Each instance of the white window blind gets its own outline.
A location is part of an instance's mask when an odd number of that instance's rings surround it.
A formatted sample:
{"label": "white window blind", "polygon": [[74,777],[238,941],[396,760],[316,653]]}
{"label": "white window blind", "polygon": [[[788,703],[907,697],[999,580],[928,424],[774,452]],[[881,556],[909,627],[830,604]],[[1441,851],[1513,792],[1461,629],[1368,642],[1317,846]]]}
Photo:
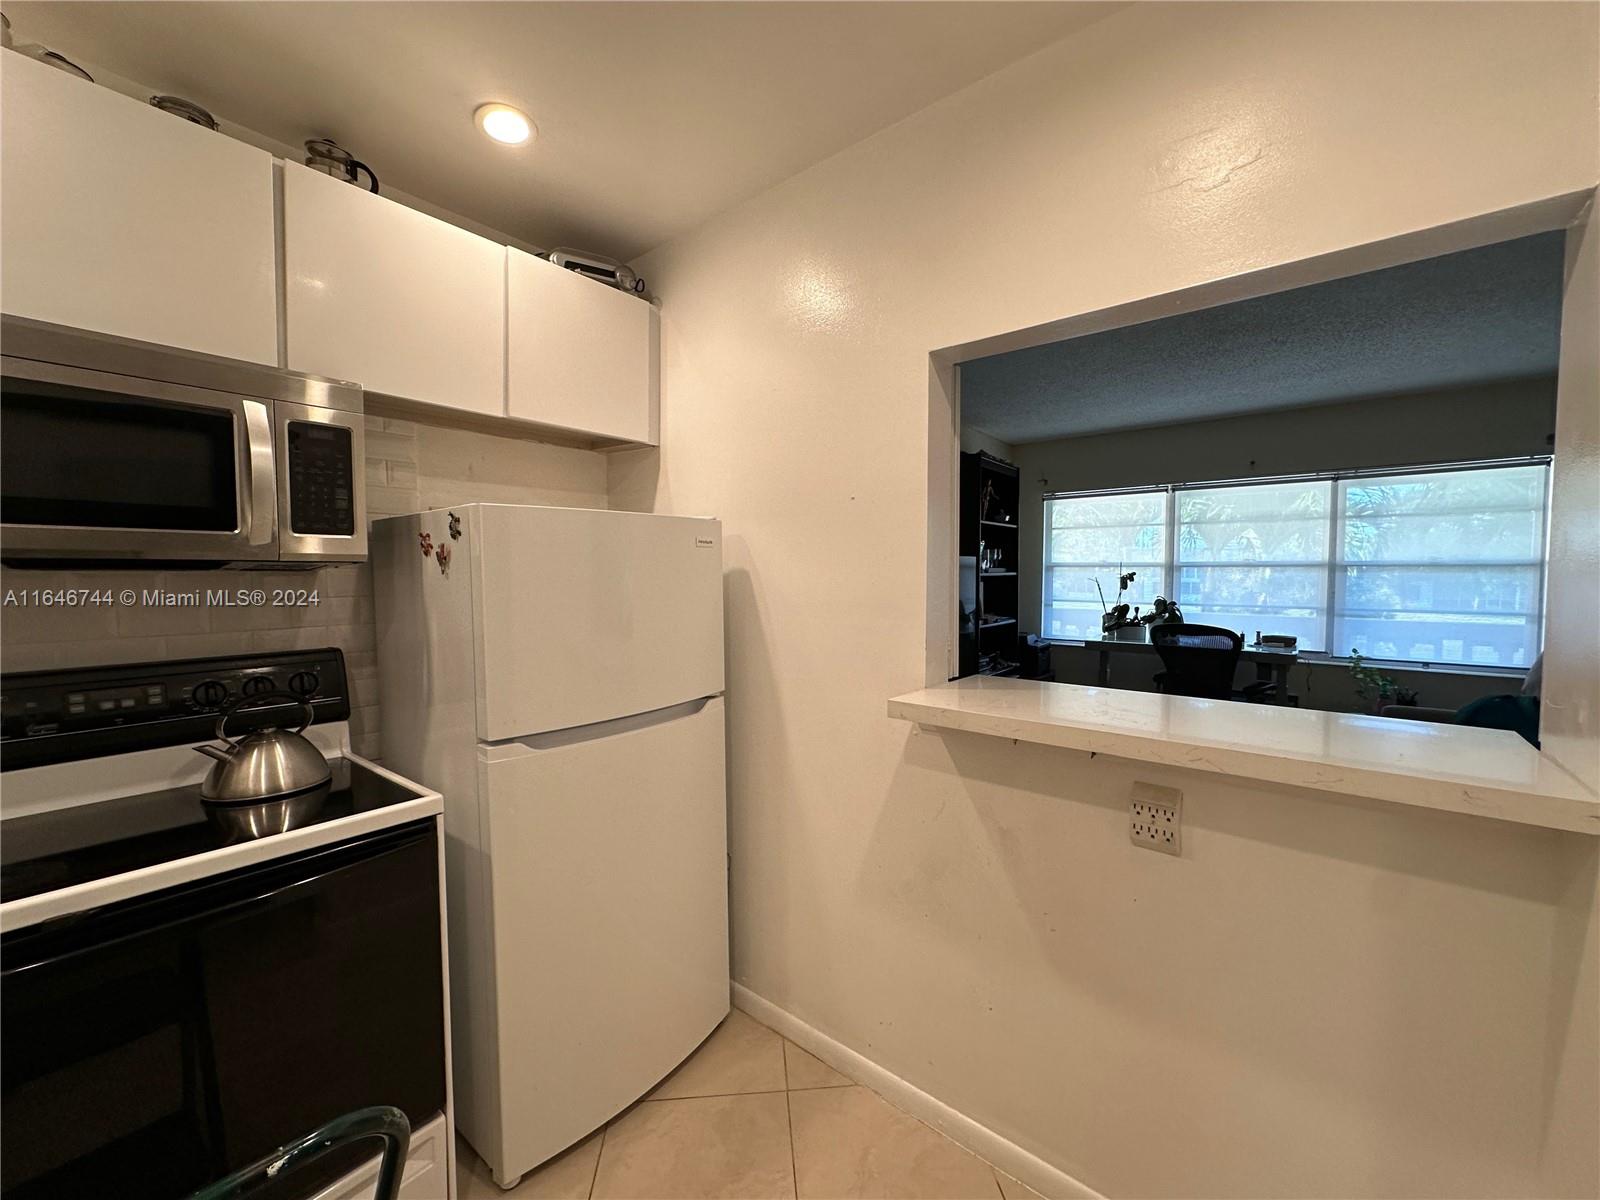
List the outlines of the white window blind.
{"label": "white window blind", "polygon": [[1528,667],[1540,651],[1549,463],[1541,462],[1169,487],[1137,491],[1046,498],[1042,628],[1047,637],[1098,637],[1101,611],[1096,580],[1112,603],[1119,571],[1136,570],[1139,578],[1123,599],[1147,609],[1158,594],[1177,600],[1187,620],[1237,629],[1249,639],[1257,632],[1294,634],[1302,649],[1406,661]]}
{"label": "white window blind", "polygon": [[1102,610],[1097,583],[1108,606],[1116,601],[1119,572],[1134,570],[1138,575],[1123,600],[1148,608],[1157,595],[1166,595],[1169,495],[1164,489],[1054,499],[1046,501],[1046,541],[1043,586],[1043,630],[1046,637],[1071,638],[1099,636]]}
{"label": "white window blind", "polygon": [[1545,548],[1545,515],[1548,467],[1541,465],[1344,480],[1339,482],[1339,555],[1334,576],[1334,636],[1338,654],[1354,650],[1371,657],[1498,666],[1529,667],[1539,652]]}
{"label": "white window blind", "polygon": [[1240,631],[1251,641],[1256,631],[1293,634],[1307,650],[1327,650],[1328,580],[1332,483],[1327,480],[1179,489],[1175,492],[1178,512],[1178,583],[1176,599],[1187,618]]}

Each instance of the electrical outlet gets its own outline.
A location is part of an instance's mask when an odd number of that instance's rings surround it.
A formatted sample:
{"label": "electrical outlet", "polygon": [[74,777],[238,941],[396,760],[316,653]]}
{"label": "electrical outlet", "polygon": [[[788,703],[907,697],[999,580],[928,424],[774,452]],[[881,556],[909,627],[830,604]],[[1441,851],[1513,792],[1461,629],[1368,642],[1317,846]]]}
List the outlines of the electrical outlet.
{"label": "electrical outlet", "polygon": [[1182,794],[1179,790],[1137,782],[1133,787],[1129,805],[1129,826],[1130,840],[1137,846],[1177,856],[1181,854],[1181,828]]}

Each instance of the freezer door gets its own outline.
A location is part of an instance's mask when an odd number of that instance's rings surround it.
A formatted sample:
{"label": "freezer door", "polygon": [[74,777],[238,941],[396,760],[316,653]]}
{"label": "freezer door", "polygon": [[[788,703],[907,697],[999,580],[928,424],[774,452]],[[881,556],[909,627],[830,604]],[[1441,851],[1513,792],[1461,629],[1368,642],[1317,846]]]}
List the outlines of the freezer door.
{"label": "freezer door", "polygon": [[[728,937],[723,702],[716,698],[588,729],[479,748],[489,875],[494,1003],[499,1081],[499,1122],[491,1137],[463,1128],[501,1178],[512,1179],[584,1137],[646,1092],[686,1057],[729,1011]],[[457,1087],[491,1087],[491,1080],[468,1078]],[[497,1141],[502,1162],[491,1157]]]}
{"label": "freezer door", "polygon": [[621,512],[500,505],[477,505],[476,604],[478,615],[479,736],[494,741],[596,723],[722,692],[723,657],[720,523],[714,520]]}

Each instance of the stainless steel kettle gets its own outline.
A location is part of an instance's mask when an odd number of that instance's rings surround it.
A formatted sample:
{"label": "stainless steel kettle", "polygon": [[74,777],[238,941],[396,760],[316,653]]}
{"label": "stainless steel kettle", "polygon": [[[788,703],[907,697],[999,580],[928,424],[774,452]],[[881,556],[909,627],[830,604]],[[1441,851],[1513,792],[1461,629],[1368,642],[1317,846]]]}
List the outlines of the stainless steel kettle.
{"label": "stainless steel kettle", "polygon": [[[301,734],[315,717],[311,703],[287,691],[278,690],[243,697],[223,711],[216,724],[215,735],[224,745],[201,745],[194,748],[216,761],[201,785],[202,799],[215,803],[253,803],[318,787],[331,779],[331,768],[321,751]],[[272,727],[256,730],[236,739],[228,737],[225,730],[228,719],[243,708],[278,700],[300,704],[305,719],[296,730]]]}
{"label": "stainless steel kettle", "polygon": [[312,139],[304,143],[306,152],[305,165],[331,177],[359,186],[359,176],[362,171],[367,175],[369,191],[379,193],[379,181],[371,167],[357,159],[346,150],[330,139]]}

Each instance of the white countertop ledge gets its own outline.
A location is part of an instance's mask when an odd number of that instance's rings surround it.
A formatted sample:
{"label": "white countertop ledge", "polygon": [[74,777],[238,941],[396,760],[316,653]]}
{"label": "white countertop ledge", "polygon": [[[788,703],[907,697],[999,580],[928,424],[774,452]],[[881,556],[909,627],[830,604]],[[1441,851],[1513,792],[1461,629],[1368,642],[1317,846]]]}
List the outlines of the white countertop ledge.
{"label": "white countertop ledge", "polygon": [[1600,836],[1600,798],[1513,732],[1007,678],[972,677],[897,696],[888,702],[888,716],[930,727],[963,731],[1343,795],[1473,815]]}

